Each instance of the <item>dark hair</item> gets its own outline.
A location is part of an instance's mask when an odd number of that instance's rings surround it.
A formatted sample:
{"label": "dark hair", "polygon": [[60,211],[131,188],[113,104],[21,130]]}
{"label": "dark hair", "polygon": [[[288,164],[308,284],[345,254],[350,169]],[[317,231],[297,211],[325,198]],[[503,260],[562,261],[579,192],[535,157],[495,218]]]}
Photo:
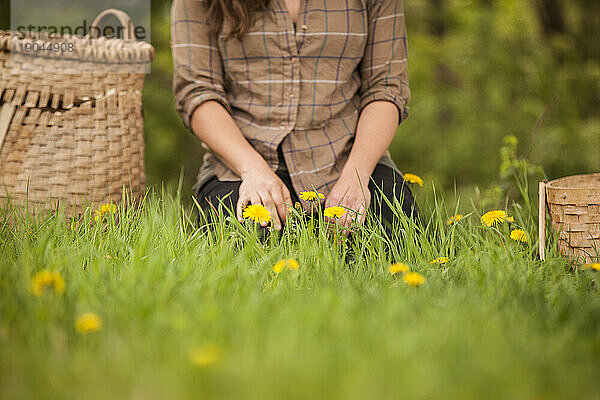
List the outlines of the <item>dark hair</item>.
{"label": "dark hair", "polygon": [[269,6],[271,0],[204,0],[203,2],[207,14],[207,18],[210,22],[209,32],[214,33],[220,32],[226,19],[230,22],[230,30],[226,34],[225,41],[234,35],[240,40],[248,31],[253,23],[257,12],[266,10]]}

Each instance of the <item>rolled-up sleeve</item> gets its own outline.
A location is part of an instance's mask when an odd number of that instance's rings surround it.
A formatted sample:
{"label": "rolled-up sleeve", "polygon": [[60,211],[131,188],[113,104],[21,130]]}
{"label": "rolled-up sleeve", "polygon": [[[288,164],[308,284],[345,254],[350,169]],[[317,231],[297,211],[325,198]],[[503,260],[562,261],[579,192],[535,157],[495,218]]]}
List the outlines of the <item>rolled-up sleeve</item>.
{"label": "rolled-up sleeve", "polygon": [[359,65],[361,78],[360,101],[361,110],[370,102],[381,100],[390,101],[397,106],[399,113],[399,124],[407,118],[409,110],[407,106],[410,96],[407,72],[407,43],[404,10],[402,0],[372,0],[368,2],[368,28],[367,43],[364,55]]}
{"label": "rolled-up sleeve", "polygon": [[208,100],[218,100],[231,114],[231,107],[226,97],[223,81],[223,73],[221,56],[217,44],[216,34],[208,34],[209,22],[204,11],[203,1],[195,0],[174,0],[171,9],[171,42],[173,62],[173,90],[176,108],[185,126],[191,131],[191,117],[196,108]]}

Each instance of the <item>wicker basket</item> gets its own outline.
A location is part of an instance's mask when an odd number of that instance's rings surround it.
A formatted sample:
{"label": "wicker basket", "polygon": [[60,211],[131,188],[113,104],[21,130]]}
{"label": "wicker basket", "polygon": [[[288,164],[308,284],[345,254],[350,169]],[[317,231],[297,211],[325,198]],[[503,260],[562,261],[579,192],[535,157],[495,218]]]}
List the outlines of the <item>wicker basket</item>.
{"label": "wicker basket", "polygon": [[[8,199],[13,203],[22,204],[27,198],[29,203],[48,209],[60,201],[71,213],[81,212],[85,206],[120,200],[124,187],[134,197],[142,195],[145,190],[142,91],[147,67],[154,57],[154,49],[150,44],[133,40],[132,20],[122,11],[111,9],[101,13],[91,25],[95,27],[107,16],[116,16],[124,28],[124,39],[114,38],[64,35],[59,38],[5,31],[0,31],[0,205]],[[23,45],[29,43],[57,43],[73,44],[71,53],[45,53],[43,57],[24,54]]]}
{"label": "wicker basket", "polygon": [[587,174],[566,177],[547,182],[540,182],[539,223],[539,231],[540,257],[544,260],[546,208],[547,208],[552,222],[552,227],[559,235],[558,249],[563,255],[576,262],[600,262],[600,174]]}

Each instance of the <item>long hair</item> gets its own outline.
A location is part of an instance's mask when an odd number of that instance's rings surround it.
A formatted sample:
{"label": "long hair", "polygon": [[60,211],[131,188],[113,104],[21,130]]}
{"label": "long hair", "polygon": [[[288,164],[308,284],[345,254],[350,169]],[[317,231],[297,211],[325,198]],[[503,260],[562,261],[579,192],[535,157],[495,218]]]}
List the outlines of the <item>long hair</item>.
{"label": "long hair", "polygon": [[235,36],[240,39],[247,33],[254,21],[257,12],[266,10],[269,6],[271,0],[205,0],[203,1],[207,16],[210,23],[209,32],[214,33],[220,32],[223,26],[225,20],[230,21],[230,30],[226,33],[225,40],[228,40],[230,37]]}

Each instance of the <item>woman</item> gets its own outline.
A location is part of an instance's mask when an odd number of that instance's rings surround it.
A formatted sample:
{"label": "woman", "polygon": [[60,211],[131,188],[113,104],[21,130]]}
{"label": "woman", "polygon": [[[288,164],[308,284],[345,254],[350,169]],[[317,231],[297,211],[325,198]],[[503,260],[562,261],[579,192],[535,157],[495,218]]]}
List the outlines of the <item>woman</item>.
{"label": "woman", "polygon": [[[223,199],[241,221],[243,208],[248,204],[262,204],[271,212],[273,229],[280,230],[285,222],[289,206],[299,201],[298,194],[303,191],[316,190],[324,195],[324,207],[341,206],[354,211],[345,214],[339,222],[348,227],[353,219],[362,224],[366,210],[371,209],[385,222],[392,223],[393,215],[376,186],[380,188],[389,200],[400,199],[404,213],[411,215],[414,205],[412,196],[387,150],[400,124],[408,117],[409,91],[406,68],[406,35],[402,0],[174,0],[172,8],[172,44],[174,67],[174,90],[177,109],[186,127],[198,136],[208,150],[194,188],[200,205],[206,209]],[[307,211],[311,209],[310,203],[301,202]]]}

